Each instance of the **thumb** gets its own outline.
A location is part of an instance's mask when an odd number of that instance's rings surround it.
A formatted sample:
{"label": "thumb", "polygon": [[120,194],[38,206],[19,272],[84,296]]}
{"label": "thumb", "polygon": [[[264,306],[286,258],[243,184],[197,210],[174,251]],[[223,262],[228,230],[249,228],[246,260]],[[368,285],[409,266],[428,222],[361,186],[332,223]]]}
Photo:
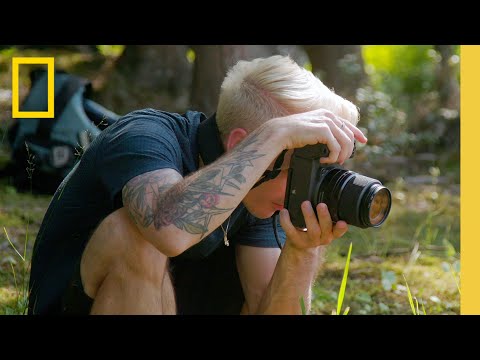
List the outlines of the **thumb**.
{"label": "thumb", "polygon": [[296,233],[296,229],[294,225],[291,222],[291,221],[288,210],[284,208],[280,212],[280,223],[287,236],[287,237],[291,237]]}

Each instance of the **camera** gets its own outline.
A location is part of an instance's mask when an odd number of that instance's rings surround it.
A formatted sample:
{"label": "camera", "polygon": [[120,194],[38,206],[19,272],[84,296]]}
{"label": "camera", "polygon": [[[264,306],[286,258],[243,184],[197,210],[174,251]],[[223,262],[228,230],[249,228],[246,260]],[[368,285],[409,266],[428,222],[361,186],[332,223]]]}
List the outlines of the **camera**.
{"label": "camera", "polygon": [[288,175],[284,207],[289,210],[291,220],[293,225],[304,230],[306,226],[301,208],[301,203],[306,200],[310,200],[316,215],[316,205],[323,202],[327,205],[333,222],[343,220],[349,224],[361,228],[378,227],[387,219],[391,206],[391,192],[380,181],[343,168],[339,165],[331,164],[321,164],[319,160],[323,157],[328,157],[329,153],[328,147],[324,144],[317,144],[295,149],[292,156]]}

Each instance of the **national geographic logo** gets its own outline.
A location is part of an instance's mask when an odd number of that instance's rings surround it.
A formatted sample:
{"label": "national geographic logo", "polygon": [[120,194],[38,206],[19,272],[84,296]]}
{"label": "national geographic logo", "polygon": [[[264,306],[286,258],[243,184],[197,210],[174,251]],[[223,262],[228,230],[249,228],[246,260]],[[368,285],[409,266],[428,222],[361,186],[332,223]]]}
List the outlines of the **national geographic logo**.
{"label": "national geographic logo", "polygon": [[[12,118],[54,118],[54,57],[12,57]],[[47,111],[19,111],[19,64],[29,64],[38,65],[42,64],[47,65],[48,93],[48,106]]]}

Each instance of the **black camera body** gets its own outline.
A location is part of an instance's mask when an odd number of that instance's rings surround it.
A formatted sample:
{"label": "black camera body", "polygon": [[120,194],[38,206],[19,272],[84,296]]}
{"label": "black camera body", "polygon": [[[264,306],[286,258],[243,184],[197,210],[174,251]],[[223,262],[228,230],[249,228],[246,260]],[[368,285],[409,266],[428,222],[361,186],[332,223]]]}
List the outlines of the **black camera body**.
{"label": "black camera body", "polygon": [[391,193],[380,181],[345,169],[341,166],[336,164],[320,164],[320,158],[329,156],[328,147],[324,144],[317,144],[295,149],[292,156],[288,176],[284,207],[289,210],[291,220],[294,226],[304,229],[306,227],[300,204],[307,199],[311,202],[316,214],[316,205],[322,202],[327,204],[333,223],[344,219],[348,224],[362,228],[378,227],[387,219],[391,206]]}

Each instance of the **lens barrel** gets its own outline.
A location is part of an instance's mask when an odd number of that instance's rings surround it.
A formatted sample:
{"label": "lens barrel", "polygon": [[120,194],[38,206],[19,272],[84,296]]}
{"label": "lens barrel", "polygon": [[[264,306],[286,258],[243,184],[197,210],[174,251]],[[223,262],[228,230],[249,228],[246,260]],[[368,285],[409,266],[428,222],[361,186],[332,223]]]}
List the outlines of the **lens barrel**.
{"label": "lens barrel", "polygon": [[345,221],[349,224],[362,228],[373,227],[378,227],[385,221],[389,214],[391,206],[391,192],[377,180],[354,172],[336,167],[328,167],[321,170],[318,177],[317,188],[314,194],[314,199],[315,203],[325,202],[329,208],[331,217],[334,222],[341,220]]}

